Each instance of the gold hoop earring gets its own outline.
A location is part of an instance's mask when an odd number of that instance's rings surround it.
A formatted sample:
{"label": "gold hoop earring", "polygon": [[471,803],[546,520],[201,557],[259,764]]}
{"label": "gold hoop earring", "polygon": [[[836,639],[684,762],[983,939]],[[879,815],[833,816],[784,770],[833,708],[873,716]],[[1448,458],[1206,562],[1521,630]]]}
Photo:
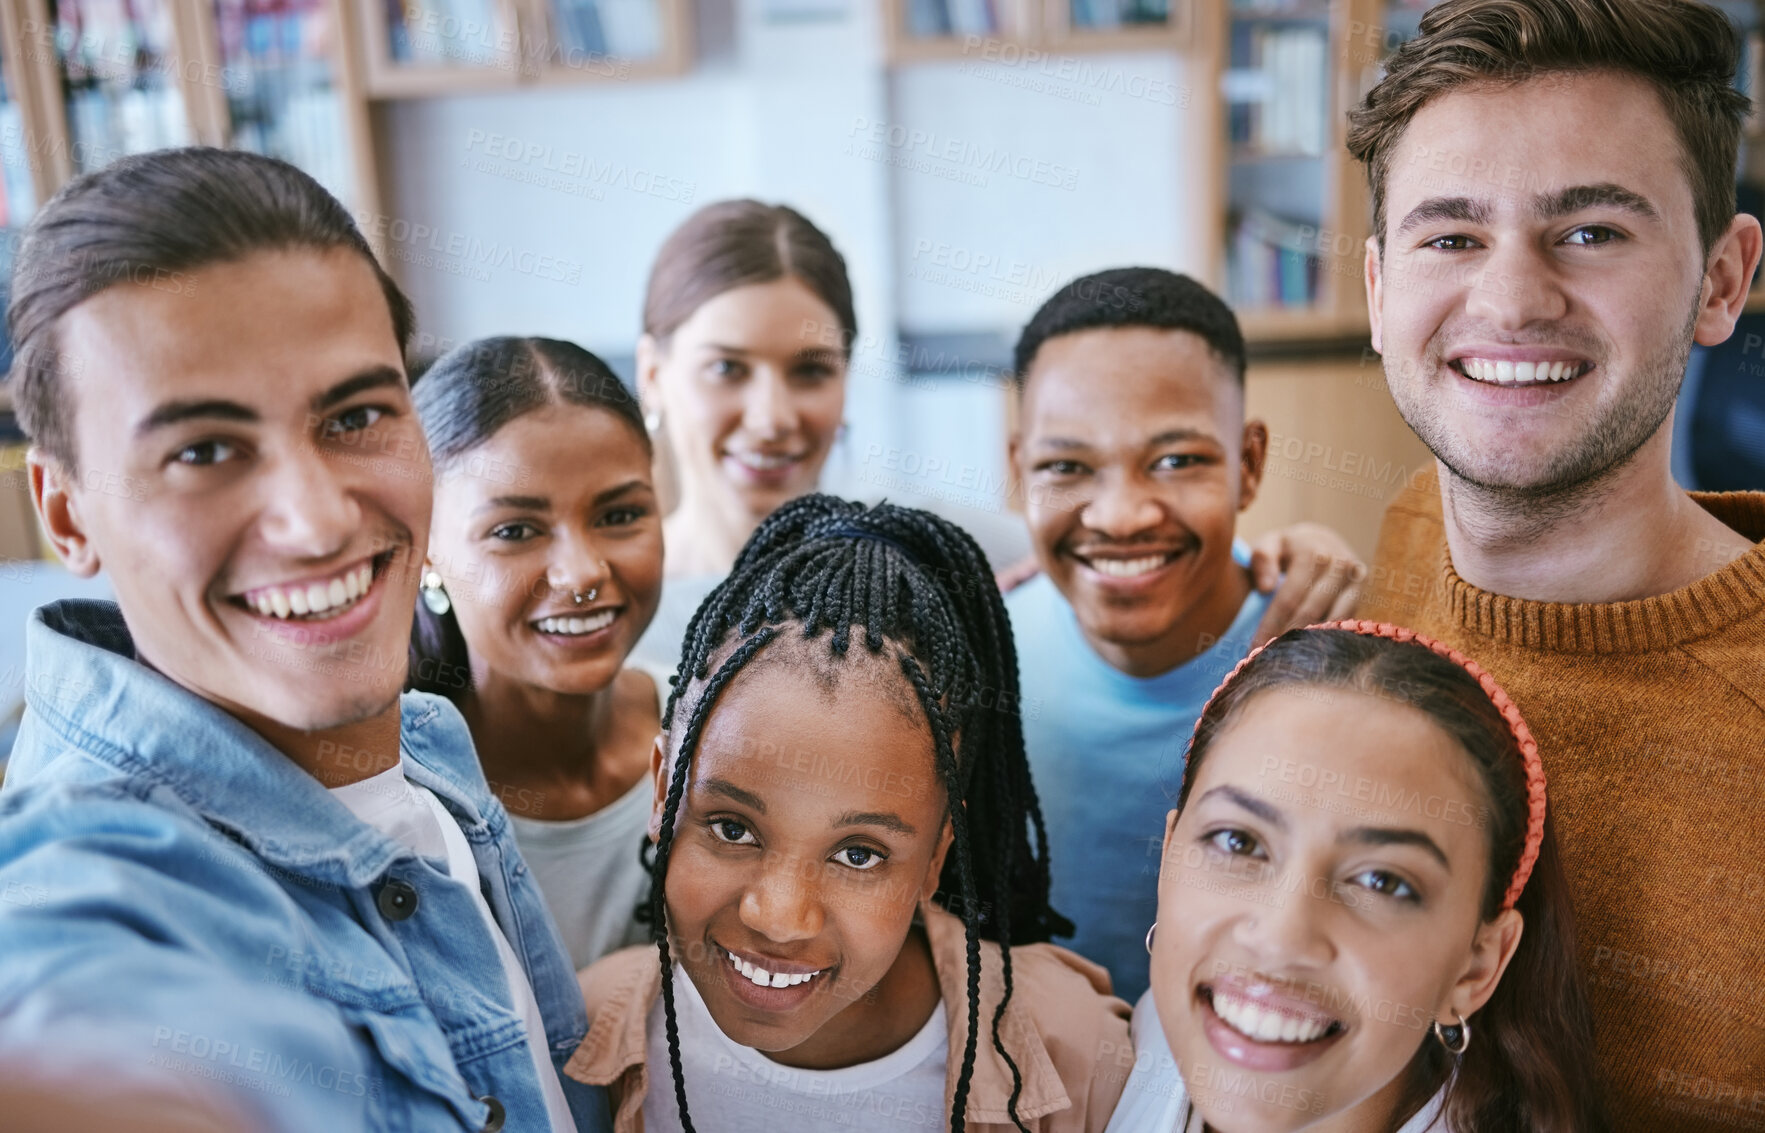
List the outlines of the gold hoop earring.
{"label": "gold hoop earring", "polygon": [[1433,1021],[1432,1030],[1435,1037],[1447,1051],[1455,1055],[1462,1055],[1468,1048],[1471,1036],[1471,1029],[1469,1023],[1455,1011],[1456,1025],[1443,1026],[1438,1020]]}

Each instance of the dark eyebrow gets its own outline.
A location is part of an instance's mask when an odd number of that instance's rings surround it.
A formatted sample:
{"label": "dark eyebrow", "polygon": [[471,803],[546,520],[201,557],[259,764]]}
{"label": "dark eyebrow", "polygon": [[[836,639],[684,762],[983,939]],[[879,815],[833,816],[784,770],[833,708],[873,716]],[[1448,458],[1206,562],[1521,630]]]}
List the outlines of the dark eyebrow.
{"label": "dark eyebrow", "polygon": [[1285,830],[1287,826],[1286,819],[1276,807],[1254,795],[1230,786],[1220,786],[1211,789],[1203,794],[1197,802],[1203,802],[1216,795],[1220,795],[1279,829]]}
{"label": "dark eyebrow", "polygon": [[[551,502],[548,497],[507,495],[495,497],[481,504],[472,511],[474,515],[502,509],[512,509],[544,512],[550,510]],[[593,500],[597,504],[601,504],[633,491],[650,487],[643,479],[635,478],[597,493]]]}
{"label": "dark eyebrow", "polygon": [[393,386],[404,386],[407,380],[402,372],[387,366],[378,366],[346,379],[313,398],[310,406],[313,413],[321,413],[363,392]]}
{"label": "dark eyebrow", "polygon": [[507,508],[522,510],[539,511],[549,510],[550,502],[547,497],[527,496],[499,496],[487,501],[474,509],[474,515],[489,511]]}
{"label": "dark eyebrow", "polygon": [[721,796],[742,804],[761,814],[766,814],[766,806],[758,796],[740,788],[724,779],[717,777],[712,777],[703,781],[703,788],[707,793]]}
{"label": "dark eyebrow", "polygon": [[[252,424],[263,420],[257,411],[243,404],[225,399],[212,399],[174,400],[157,405],[136,427],[135,435],[141,437],[168,426],[195,419],[210,419]],[[317,415],[365,390],[405,384],[405,375],[390,367],[376,367],[341,382],[313,399],[310,406],[312,412]]]}
{"label": "dark eyebrow", "polygon": [[136,426],[135,435],[139,438],[169,426],[193,419],[212,419],[244,423],[257,423],[262,419],[256,411],[242,404],[222,399],[205,399],[201,400],[176,400],[160,403]]}
{"label": "dark eyebrow", "polygon": [[862,825],[877,826],[905,836],[911,836],[917,833],[916,827],[894,814],[886,812],[844,812],[835,819],[834,824],[835,828]]}
{"label": "dark eyebrow", "polygon": [[1211,433],[1197,428],[1183,427],[1164,431],[1152,437],[1148,443],[1152,447],[1188,441],[1203,441],[1217,443],[1217,438]]}
{"label": "dark eyebrow", "polygon": [[633,479],[599,492],[594,498],[595,504],[603,503],[635,490],[640,490],[651,486],[647,482],[640,478]]}
{"label": "dark eyebrow", "polygon": [[1489,223],[1491,212],[1488,203],[1465,197],[1437,197],[1424,200],[1409,212],[1403,219],[1394,233],[1400,237],[1411,229],[1436,221],[1455,221],[1480,225]]}
{"label": "dark eyebrow", "polygon": [[1658,219],[1658,212],[1646,198],[1621,186],[1608,182],[1574,186],[1534,197],[1533,212],[1542,219],[1554,219],[1586,209],[1603,206],[1617,209],[1650,219]]}
{"label": "dark eyebrow", "polygon": [[1413,845],[1425,850],[1438,860],[1442,867],[1450,871],[1450,864],[1444,852],[1432,838],[1423,832],[1409,829],[1381,827],[1357,827],[1343,832],[1338,838],[1339,843],[1354,843],[1373,846],[1400,845]]}

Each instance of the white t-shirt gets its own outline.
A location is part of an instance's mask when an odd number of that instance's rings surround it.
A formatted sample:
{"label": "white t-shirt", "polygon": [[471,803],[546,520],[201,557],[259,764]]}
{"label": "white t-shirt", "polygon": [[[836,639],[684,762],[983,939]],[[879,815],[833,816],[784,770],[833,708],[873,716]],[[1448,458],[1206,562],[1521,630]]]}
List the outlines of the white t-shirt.
{"label": "white t-shirt", "polygon": [[[1203,1133],[1203,1116],[1190,1105],[1187,1091],[1162,1028],[1150,989],[1140,999],[1132,1012],[1131,1037],[1136,1057],[1133,1070],[1104,1133]],[[1444,1087],[1397,1132],[1402,1133],[1452,1133],[1440,1115],[1445,1096]]]}
{"label": "white t-shirt", "polygon": [[551,1126],[555,1133],[571,1132],[576,1128],[546,1045],[543,1022],[531,986],[520,963],[482,895],[475,858],[459,825],[431,791],[407,780],[402,756],[400,764],[372,777],[329,791],[359,819],[426,858],[444,859],[449,876],[467,889],[492,935],[515,1005],[526,1027],[528,1048],[546,1101]]}
{"label": "white t-shirt", "polygon": [[574,967],[581,970],[616,949],[648,941],[647,929],[635,921],[635,908],[648,897],[650,882],[639,857],[650,815],[653,784],[645,774],[625,795],[596,812],[577,819],[550,821],[510,815],[511,826],[518,846],[558,926]]}
{"label": "white t-shirt", "polygon": [[[947,1128],[945,1101],[948,1055],[948,1022],[941,1000],[924,1026],[899,1049],[878,1059],[838,1070],[809,1070],[785,1066],[729,1039],[718,1027],[689,977],[676,965],[674,979],[681,1057],[688,1102],[698,1128],[714,1128],[720,1133],[819,1133],[842,1128],[883,1131]],[[659,995],[646,1020],[648,1087],[642,1110],[645,1130],[654,1133],[681,1128],[664,1022],[664,1006]]]}

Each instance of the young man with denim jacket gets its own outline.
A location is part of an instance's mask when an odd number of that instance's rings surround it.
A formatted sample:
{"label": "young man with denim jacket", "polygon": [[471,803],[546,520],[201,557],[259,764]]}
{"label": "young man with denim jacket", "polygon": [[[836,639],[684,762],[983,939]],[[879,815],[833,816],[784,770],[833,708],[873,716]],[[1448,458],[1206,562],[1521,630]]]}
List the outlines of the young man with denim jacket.
{"label": "young man with denim jacket", "polygon": [[47,536],[74,574],[108,570],[118,602],[61,602],[38,609],[28,625],[28,706],[0,799],[0,1058],[86,1093],[113,1086],[220,1096],[251,1127],[296,1131],[605,1129],[605,1095],[557,1075],[587,1026],[581,996],[550,919],[476,763],[465,723],[443,700],[399,693],[430,510],[430,464],[402,365],[412,312],[339,203],[290,165],[247,154],[195,148],[128,158],[70,185],[36,217],[19,254],[9,321],[17,351],[11,383],[27,434],[33,499]]}

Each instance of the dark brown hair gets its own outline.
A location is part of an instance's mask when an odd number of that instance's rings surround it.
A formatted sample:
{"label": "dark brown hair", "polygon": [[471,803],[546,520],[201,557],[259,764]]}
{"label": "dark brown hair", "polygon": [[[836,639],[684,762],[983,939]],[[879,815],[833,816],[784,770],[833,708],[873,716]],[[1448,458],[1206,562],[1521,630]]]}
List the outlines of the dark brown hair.
{"label": "dark brown hair", "polygon": [[643,310],[643,331],[663,344],[702,304],[735,287],[769,282],[788,277],[798,279],[833,311],[838,321],[839,346],[848,357],[858,329],[845,261],[826,235],[800,213],[785,205],[768,205],[748,198],[711,203],[694,213],[669,236],[658,253],[649,278]]}
{"label": "dark brown hair", "polygon": [[[1530,1133],[1594,1133],[1606,1127],[1595,1067],[1591,1015],[1576,956],[1574,924],[1567,885],[1547,815],[1541,850],[1516,907],[1525,925],[1517,949],[1490,1000],[1475,1014],[1475,1039],[1455,1065],[1443,1045],[1426,1036],[1410,1066],[1397,1126],[1418,1111],[1444,1083],[1446,1127],[1468,1133],[1526,1130]],[[1312,687],[1364,693],[1399,702],[1424,714],[1463,749],[1482,786],[1489,857],[1480,918],[1494,920],[1524,848],[1529,814],[1526,774],[1515,734],[1477,681],[1461,666],[1420,644],[1335,629],[1303,629],[1286,632],[1253,658],[1205,708],[1192,742],[1176,807],[1183,808],[1209,748],[1258,694],[1282,687]]]}
{"label": "dark brown hair", "polygon": [[[649,452],[651,445],[636,398],[599,357],[571,342],[546,338],[502,336],[476,340],[455,348],[436,361],[413,385],[413,403],[428,443],[438,478],[514,420],[551,405],[570,405],[607,411],[626,424]],[[407,687],[460,702],[470,685],[470,656],[455,614],[436,614],[419,600],[413,624]]]}
{"label": "dark brown hair", "polygon": [[1739,60],[1739,40],[1724,13],[1697,0],[1447,0],[1422,15],[1419,36],[1398,48],[1387,61],[1385,76],[1349,116],[1348,149],[1367,166],[1374,207],[1374,231],[1383,249],[1385,221],[1384,194],[1391,155],[1413,116],[1432,98],[1470,84],[1522,82],[1545,74],[1614,71],[1642,78],[1655,89],[1682,145],[1700,239],[1706,254],[1736,214],[1735,175],[1740,128],[1751,102],[1731,86]]}
{"label": "dark brown hair", "polygon": [[22,430],[48,455],[71,469],[78,463],[57,341],[59,317],[89,297],[120,283],[184,286],[185,273],[208,264],[237,261],[259,251],[344,248],[358,253],[372,266],[389,306],[394,333],[403,351],[414,328],[414,312],[407,298],[380,266],[346,208],[310,176],[285,161],[245,152],[207,147],[189,147],[129,156],[70,182],[38,212],[23,237],[12,277],[8,327],[16,352],[9,376]]}

